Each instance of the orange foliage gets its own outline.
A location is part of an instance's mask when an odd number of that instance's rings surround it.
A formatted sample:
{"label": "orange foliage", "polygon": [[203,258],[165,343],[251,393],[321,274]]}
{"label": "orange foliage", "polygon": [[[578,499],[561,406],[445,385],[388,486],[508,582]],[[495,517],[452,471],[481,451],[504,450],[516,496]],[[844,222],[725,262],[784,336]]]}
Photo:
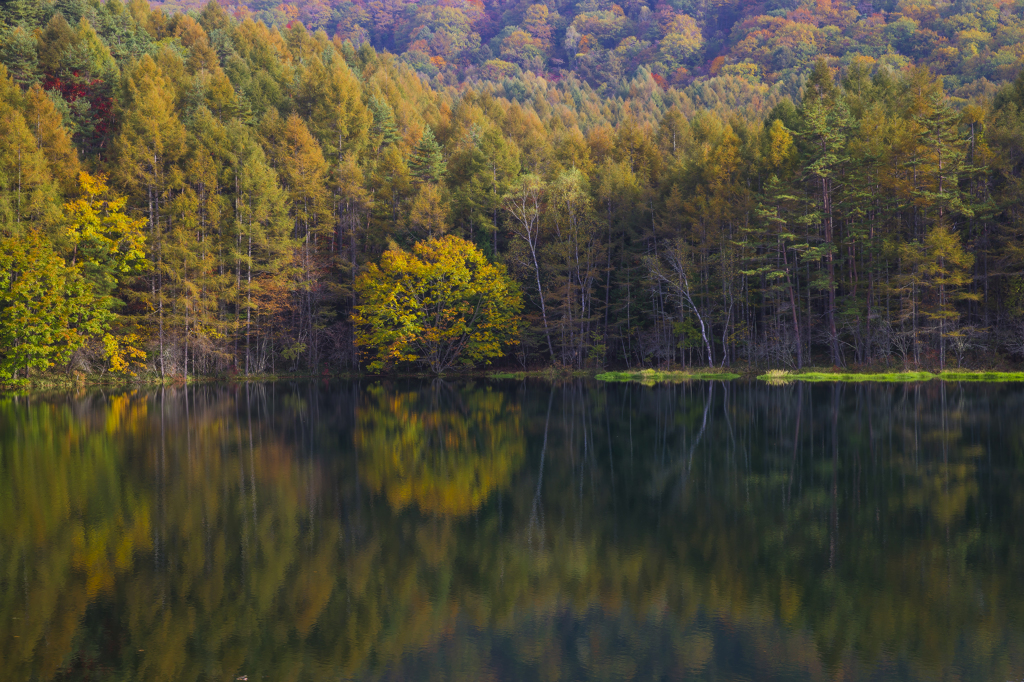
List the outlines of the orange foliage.
{"label": "orange foliage", "polygon": [[[672,73],[672,82],[676,85],[682,85],[689,79],[690,73],[688,69],[684,67],[679,67]],[[719,64],[719,69],[722,67]]]}
{"label": "orange foliage", "polygon": [[280,3],[276,9],[281,12],[291,21],[296,20],[299,16],[299,9],[295,5],[288,3]]}
{"label": "orange foliage", "polygon": [[787,20],[797,23],[803,23],[816,26],[820,25],[820,18],[811,13],[809,9],[802,7],[787,14]]}

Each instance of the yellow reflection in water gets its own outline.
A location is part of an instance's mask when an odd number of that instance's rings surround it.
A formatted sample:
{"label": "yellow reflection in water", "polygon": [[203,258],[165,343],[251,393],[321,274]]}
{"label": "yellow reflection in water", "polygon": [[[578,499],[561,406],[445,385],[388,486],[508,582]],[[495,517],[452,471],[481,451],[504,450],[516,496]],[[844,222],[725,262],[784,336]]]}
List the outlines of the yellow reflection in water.
{"label": "yellow reflection in water", "polygon": [[487,389],[456,389],[436,382],[431,388],[418,391],[390,392],[379,386],[370,388],[358,412],[355,442],[361,457],[363,478],[373,490],[384,493],[392,508],[401,509],[414,503],[423,513],[450,516],[466,515],[479,508],[492,493],[508,486],[513,474],[522,464],[524,453],[524,440],[519,406],[510,403],[503,394]]}
{"label": "yellow reflection in water", "polygon": [[11,589],[0,592],[0,613],[5,637],[0,640],[0,669],[15,679],[49,678],[55,673],[65,657],[86,608],[99,594],[110,594],[117,579],[131,569],[133,553],[151,549],[151,502],[148,496],[123,477],[121,444],[103,428],[108,415],[131,413],[127,399],[116,398],[81,415],[70,404],[20,404],[12,398],[0,401],[0,573]]}

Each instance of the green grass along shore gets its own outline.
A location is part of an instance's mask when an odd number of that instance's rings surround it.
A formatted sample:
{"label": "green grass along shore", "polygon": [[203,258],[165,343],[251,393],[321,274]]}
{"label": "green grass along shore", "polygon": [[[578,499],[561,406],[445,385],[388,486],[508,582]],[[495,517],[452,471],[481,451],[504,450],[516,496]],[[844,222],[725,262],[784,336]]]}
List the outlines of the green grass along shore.
{"label": "green grass along shore", "polygon": [[[724,381],[745,378],[755,378],[774,385],[783,385],[796,381],[819,382],[855,382],[910,383],[936,380],[950,382],[1024,382],[1024,371],[946,371],[935,373],[923,371],[873,372],[844,372],[822,369],[796,370],[773,370],[757,375],[749,371],[739,372],[713,368],[678,370],[657,370],[653,369],[600,372],[546,368],[537,370],[482,372],[448,375],[450,379],[466,378],[504,380],[544,379],[553,381],[574,378],[592,378],[602,382],[617,383],[633,382],[648,385],[714,380]],[[180,378],[160,377],[152,372],[140,376],[43,374],[28,380],[0,381],[0,393],[32,391],[64,391],[89,388],[126,389],[148,389],[185,384]],[[384,378],[430,378],[425,374],[402,374],[385,377],[361,375],[353,373],[322,375],[299,373],[272,374],[189,376],[188,384],[245,383],[331,379],[367,379],[372,381]]]}
{"label": "green grass along shore", "polygon": [[[925,371],[871,372],[843,372],[823,370],[792,371],[787,370],[772,370],[755,377],[772,384],[785,384],[795,381],[822,382],[895,382],[910,383],[936,380],[950,382],[1024,382],[1024,372],[992,371],[971,371],[957,370],[934,373]],[[677,383],[695,380],[731,380],[745,376],[734,372],[710,369],[706,370],[700,369],[681,371],[661,371],[648,369],[637,371],[601,372],[593,377],[599,381],[614,382],[636,382],[649,385],[660,383]]]}
{"label": "green grass along shore", "polygon": [[742,375],[736,373],[711,369],[705,370],[663,371],[650,369],[635,371],[613,371],[596,374],[594,378],[600,381],[609,382],[637,382],[649,385],[660,383],[679,383],[694,380],[730,380],[740,378]]}
{"label": "green grass along shore", "polygon": [[990,371],[943,371],[936,374],[925,371],[911,371],[876,373],[813,371],[802,372],[798,371],[773,370],[756,377],[771,383],[787,383],[793,381],[824,382],[922,382],[936,380],[951,382],[1024,382],[1024,372]]}

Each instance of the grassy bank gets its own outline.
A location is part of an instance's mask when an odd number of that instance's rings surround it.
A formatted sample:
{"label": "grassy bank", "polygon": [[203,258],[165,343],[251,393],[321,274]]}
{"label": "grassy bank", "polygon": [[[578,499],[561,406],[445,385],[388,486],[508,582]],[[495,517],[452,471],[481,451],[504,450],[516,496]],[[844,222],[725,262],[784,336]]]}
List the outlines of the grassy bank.
{"label": "grassy bank", "polygon": [[[540,379],[550,381],[563,381],[568,379],[591,378],[604,382],[622,383],[633,382],[649,386],[661,383],[681,383],[691,381],[732,380],[744,377],[758,379],[774,385],[783,385],[795,381],[818,382],[871,382],[906,383],[938,380],[949,382],[1024,382],[1024,371],[948,371],[937,373],[924,371],[876,372],[843,372],[826,369],[790,370],[773,370],[757,375],[752,371],[740,370],[740,372],[715,369],[609,371],[600,372],[549,367],[523,371],[503,371],[459,373],[444,376],[450,380],[479,378],[506,380]],[[21,393],[29,391],[74,391],[89,388],[131,390],[185,385],[181,377],[161,377],[156,374],[145,374],[133,377],[108,374],[79,374],[50,374],[0,383],[0,393]],[[431,379],[432,375],[407,373],[384,376],[371,376],[348,373],[324,375],[313,375],[306,373],[188,376],[188,385],[216,383],[230,384],[317,380],[321,379],[342,380],[365,379],[371,381],[383,379]]]}
{"label": "grassy bank", "polygon": [[483,375],[487,378],[494,379],[510,379],[521,380],[529,378],[534,378],[551,380],[555,380],[571,378],[585,378],[594,376],[594,371],[582,370],[571,370],[563,368],[550,367],[548,368],[520,371],[504,371],[488,372]]}
{"label": "grassy bank", "polygon": [[359,377],[353,374],[323,375],[314,375],[306,373],[256,374],[245,375],[241,374],[189,375],[186,381],[182,376],[169,376],[161,377],[155,373],[148,373],[132,376],[109,374],[91,374],[77,373],[72,375],[60,374],[44,374],[26,379],[22,378],[6,381],[0,380],[0,393],[20,393],[28,391],[72,391],[90,388],[127,390],[203,384],[260,383],[268,383],[284,381],[305,381],[323,378],[338,379],[351,379]]}
{"label": "grassy bank", "polygon": [[653,385],[659,383],[679,383],[697,380],[730,380],[740,378],[739,374],[724,371],[710,370],[663,371],[651,369],[645,369],[638,371],[616,371],[597,374],[595,378],[600,381],[611,382],[636,382],[648,385]]}
{"label": "grassy bank", "polygon": [[898,382],[905,383],[937,380],[951,382],[1024,382],[1024,372],[988,371],[944,371],[937,374],[925,371],[910,371],[875,373],[865,372],[799,371],[773,370],[757,376],[758,379],[774,384],[783,384],[795,381],[820,382]]}

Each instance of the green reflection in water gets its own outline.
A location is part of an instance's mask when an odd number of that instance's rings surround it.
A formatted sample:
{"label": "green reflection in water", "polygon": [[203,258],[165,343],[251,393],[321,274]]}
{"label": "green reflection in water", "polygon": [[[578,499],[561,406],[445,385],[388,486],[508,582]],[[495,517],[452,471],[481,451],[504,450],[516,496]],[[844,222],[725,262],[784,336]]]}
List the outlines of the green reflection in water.
{"label": "green reflection in water", "polygon": [[1024,518],[1024,390],[1005,386],[765,386],[713,382],[667,386],[385,384],[218,387],[0,402],[0,679],[250,680],[363,679],[859,679],[1020,679],[1024,672],[1024,532],[1018,519]]}

